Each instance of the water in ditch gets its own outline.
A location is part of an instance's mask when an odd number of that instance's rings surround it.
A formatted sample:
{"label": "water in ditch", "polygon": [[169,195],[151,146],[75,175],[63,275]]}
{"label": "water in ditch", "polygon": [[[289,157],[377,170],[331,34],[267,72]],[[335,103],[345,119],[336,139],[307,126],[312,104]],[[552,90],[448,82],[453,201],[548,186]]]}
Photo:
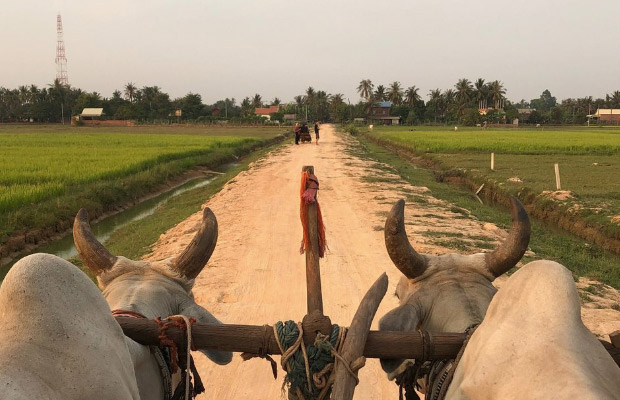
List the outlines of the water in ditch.
{"label": "water in ditch", "polygon": [[[117,230],[131,223],[145,218],[153,214],[159,207],[167,202],[171,199],[185,192],[209,185],[215,178],[215,174],[204,177],[193,179],[168,191],[146,200],[118,213],[114,214],[90,225],[93,233],[102,244]],[[38,247],[31,253],[46,253],[53,254],[65,259],[69,259],[73,257],[77,254],[73,240],[73,235],[70,233],[59,239]],[[0,266],[0,282],[12,266],[22,256],[8,264]],[[237,165],[239,165],[235,163],[225,165],[218,170],[225,171]]]}

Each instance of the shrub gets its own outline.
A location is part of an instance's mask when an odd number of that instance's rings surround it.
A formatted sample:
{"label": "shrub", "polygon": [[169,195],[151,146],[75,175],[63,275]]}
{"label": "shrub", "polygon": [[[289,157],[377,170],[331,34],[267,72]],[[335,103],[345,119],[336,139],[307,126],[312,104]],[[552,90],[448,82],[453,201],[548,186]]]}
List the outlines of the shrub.
{"label": "shrub", "polygon": [[353,124],[347,124],[344,129],[345,131],[346,132],[354,136],[359,134],[359,128]]}

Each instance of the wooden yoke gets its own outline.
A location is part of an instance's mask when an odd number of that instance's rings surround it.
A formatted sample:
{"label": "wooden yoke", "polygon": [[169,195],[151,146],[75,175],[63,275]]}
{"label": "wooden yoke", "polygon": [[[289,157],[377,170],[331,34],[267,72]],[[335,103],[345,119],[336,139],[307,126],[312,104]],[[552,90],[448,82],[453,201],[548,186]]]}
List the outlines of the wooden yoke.
{"label": "wooden yoke", "polygon": [[[304,342],[308,344],[314,343],[317,331],[328,336],[331,332],[332,324],[330,318],[323,315],[323,307],[319,255],[319,243],[318,220],[317,204],[316,201],[307,203],[306,225],[308,228],[308,233],[310,244],[309,248],[305,251],[306,259],[307,305],[307,315],[303,318],[302,324],[304,331]],[[314,166],[303,166],[302,171],[314,175]],[[306,183],[306,190],[308,186]]]}

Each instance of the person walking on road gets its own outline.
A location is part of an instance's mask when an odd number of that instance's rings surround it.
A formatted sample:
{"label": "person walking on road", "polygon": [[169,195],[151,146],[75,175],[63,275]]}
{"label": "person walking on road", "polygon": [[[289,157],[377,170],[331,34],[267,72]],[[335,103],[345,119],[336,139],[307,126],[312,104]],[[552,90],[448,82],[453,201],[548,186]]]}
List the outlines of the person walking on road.
{"label": "person walking on road", "polygon": [[315,135],[316,139],[316,145],[318,145],[319,139],[319,132],[320,128],[319,125],[319,121],[315,121],[314,128]]}
{"label": "person walking on road", "polygon": [[300,133],[301,128],[299,127],[299,123],[295,123],[294,131],[295,137],[295,145],[299,145]]}

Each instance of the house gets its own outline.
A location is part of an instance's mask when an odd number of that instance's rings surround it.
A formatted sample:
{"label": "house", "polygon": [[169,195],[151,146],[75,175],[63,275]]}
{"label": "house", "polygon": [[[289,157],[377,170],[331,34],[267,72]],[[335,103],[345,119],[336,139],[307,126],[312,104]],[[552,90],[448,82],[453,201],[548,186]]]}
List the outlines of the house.
{"label": "house", "polygon": [[620,109],[598,109],[595,114],[589,115],[587,117],[595,120],[595,122],[601,123],[616,124],[620,124]]}
{"label": "house", "polygon": [[483,116],[493,112],[496,111],[501,112],[499,113],[504,113],[504,109],[502,108],[487,107],[485,108],[479,108],[478,110],[479,114]]}
{"label": "house", "polygon": [[104,115],[103,110],[103,108],[84,108],[82,112],[82,113],[79,114],[80,120],[88,120],[99,119]]}
{"label": "house", "polygon": [[372,118],[377,117],[388,117],[390,113],[391,103],[392,102],[387,101],[383,101],[381,102],[375,103],[371,108],[371,116]]}
{"label": "house", "polygon": [[73,116],[71,120],[71,124],[73,125],[102,126],[134,126],[134,120],[119,120],[101,119],[105,115],[102,108],[84,108],[81,114]]}
{"label": "house", "polygon": [[533,112],[537,110],[533,108],[518,108],[517,111],[519,115],[528,116]]}
{"label": "house", "polygon": [[391,102],[387,101],[383,101],[374,104],[371,108],[370,116],[369,118],[371,122],[380,124],[389,125],[398,125],[400,121],[400,117],[396,116],[390,116]]}
{"label": "house", "polygon": [[255,114],[256,116],[260,116],[264,118],[269,119],[271,114],[279,112],[280,105],[272,105],[268,107],[265,107],[255,108]]}

